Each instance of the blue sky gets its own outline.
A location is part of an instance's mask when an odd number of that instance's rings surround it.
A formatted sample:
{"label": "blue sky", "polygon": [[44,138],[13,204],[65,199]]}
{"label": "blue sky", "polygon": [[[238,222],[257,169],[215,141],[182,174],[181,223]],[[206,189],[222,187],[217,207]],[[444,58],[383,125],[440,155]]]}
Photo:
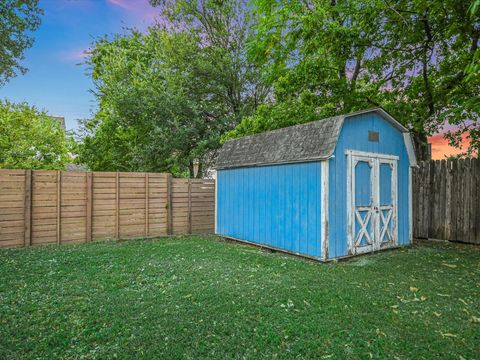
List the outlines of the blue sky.
{"label": "blue sky", "polygon": [[0,89],[0,98],[16,102],[24,101],[46,111],[51,115],[65,117],[67,129],[75,129],[77,125],[76,119],[91,117],[96,108],[96,101],[91,92],[93,85],[88,75],[86,66],[82,64],[85,51],[96,37],[122,32],[124,27],[133,27],[144,29],[153,23],[159,11],[148,4],[148,0],[40,0],[40,7],[44,9],[41,27],[34,33],[35,44],[25,52],[25,59],[22,64],[30,70],[24,75],[18,75]]}

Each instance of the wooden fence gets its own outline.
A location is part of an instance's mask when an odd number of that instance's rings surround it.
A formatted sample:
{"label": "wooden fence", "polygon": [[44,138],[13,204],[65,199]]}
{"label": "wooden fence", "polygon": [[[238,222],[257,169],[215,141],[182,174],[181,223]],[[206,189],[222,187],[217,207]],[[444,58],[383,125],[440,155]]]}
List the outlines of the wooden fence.
{"label": "wooden fence", "polygon": [[171,174],[157,173],[84,172],[75,172],[28,170],[0,170],[0,247],[9,246],[28,246],[37,244],[87,242],[99,239],[120,239],[159,236],[173,234],[214,233],[214,180],[193,180],[172,178]]}
{"label": "wooden fence", "polygon": [[465,159],[463,160],[449,160],[422,162],[418,169],[414,170],[412,182],[413,194],[413,222],[414,238],[432,238],[471,243],[480,244],[480,159]]}

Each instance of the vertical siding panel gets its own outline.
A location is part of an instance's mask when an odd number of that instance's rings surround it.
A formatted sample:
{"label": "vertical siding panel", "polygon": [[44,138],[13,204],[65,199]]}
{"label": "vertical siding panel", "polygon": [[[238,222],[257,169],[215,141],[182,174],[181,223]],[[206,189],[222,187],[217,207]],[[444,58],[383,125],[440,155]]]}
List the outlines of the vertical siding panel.
{"label": "vertical siding panel", "polygon": [[256,198],[255,189],[256,182],[255,177],[255,169],[252,169],[252,172],[248,178],[249,178],[249,191],[250,197],[248,213],[249,217],[249,224],[248,234],[250,240],[251,238],[253,242],[254,240],[256,235],[255,234],[256,229],[255,226],[255,210],[256,212],[255,206],[256,206],[255,202]]}
{"label": "vertical siding panel", "polygon": [[225,226],[224,223],[224,219],[226,215],[225,202],[223,198],[225,193],[224,188],[226,184],[225,178],[226,170],[218,170],[217,173],[217,177],[216,181],[217,189],[217,233],[222,234],[224,231]]}
{"label": "vertical siding panel", "polygon": [[285,243],[284,239],[285,235],[285,225],[286,205],[285,182],[285,173],[287,167],[283,166],[278,167],[279,183],[279,197],[278,220],[278,234],[279,232],[278,244],[280,248],[285,248]]}
{"label": "vertical siding panel", "polygon": [[280,165],[222,170],[218,171],[217,208],[219,213],[218,224],[218,230],[219,234],[301,253],[312,256],[320,256],[320,225],[320,162],[311,163]]}
{"label": "vertical siding panel", "polygon": [[273,220],[273,243],[278,244],[281,237],[280,229],[280,225],[282,221],[281,215],[282,207],[281,202],[283,195],[280,184],[281,179],[280,178],[280,169],[282,169],[278,166],[274,168],[274,173],[273,173],[275,185],[274,187],[275,191],[274,196],[274,203],[275,211],[273,215],[274,219]]}
{"label": "vertical siding panel", "polygon": [[302,164],[299,168],[299,175],[300,182],[299,186],[300,190],[298,193],[299,197],[299,217],[298,226],[299,248],[299,252],[304,253],[308,253],[308,199],[309,195],[307,191],[309,179],[308,172],[304,170],[306,170],[306,164]]}
{"label": "vertical siding panel", "polygon": [[218,197],[218,201],[220,202],[222,210],[221,209],[222,223],[222,235],[230,226],[229,222],[232,220],[229,219],[230,213],[230,202],[229,195],[230,189],[228,188],[232,185],[230,183],[229,170],[223,170],[222,173],[222,182],[223,184],[219,191],[217,195]]}
{"label": "vertical siding panel", "polygon": [[303,218],[305,228],[304,229],[304,233],[302,241],[303,246],[305,253],[315,253],[315,250],[310,242],[310,238],[311,228],[314,224],[315,220],[310,215],[310,198],[314,196],[314,192],[311,187],[312,179],[315,175],[313,170],[312,172],[305,171],[305,176],[302,180],[302,185],[304,185],[304,191],[302,191],[304,211],[305,214]]}
{"label": "vertical siding panel", "polygon": [[223,222],[224,226],[225,230],[230,228],[232,219],[231,218],[230,207],[231,201],[230,197],[231,189],[231,182],[230,177],[231,171],[226,169],[225,174],[225,186],[222,193],[222,197],[224,198],[224,206],[225,213]]}
{"label": "vertical siding panel", "polygon": [[[246,172],[241,169],[237,169],[237,177],[241,178],[236,191],[236,193],[240,200],[238,208],[233,209],[240,213],[242,219],[245,218],[251,206],[251,202],[250,204],[247,196],[245,196],[248,192],[246,181],[247,176]],[[238,238],[243,238],[247,231],[249,224],[241,220],[241,226],[238,230]]]}
{"label": "vertical siding panel", "polygon": [[270,246],[272,245],[271,240],[271,222],[270,224],[271,217],[271,213],[273,209],[271,207],[271,185],[272,180],[271,171],[272,167],[268,165],[265,169],[266,178],[265,176],[265,206],[263,215],[264,219],[263,223],[265,227],[264,230],[264,235],[265,243]]}
{"label": "vertical siding panel", "polygon": [[336,178],[337,173],[338,161],[336,157],[330,160],[329,170],[330,174],[321,174],[321,176],[330,176],[329,181],[330,188],[329,201],[329,252],[328,257],[332,258],[336,257],[336,242],[337,236],[336,232],[337,228],[337,216],[338,210],[341,206],[339,208],[336,198]]}
{"label": "vertical siding panel", "polygon": [[220,197],[220,201],[222,201],[222,218],[223,216],[222,224],[222,228],[224,229],[228,229],[230,225],[229,222],[231,221],[229,217],[230,215],[230,201],[229,197],[230,189],[229,190],[230,184],[230,175],[229,177],[230,171],[226,169],[223,173],[224,184],[223,188],[219,194],[218,196]]}
{"label": "vertical siding panel", "polygon": [[265,244],[265,219],[264,215],[265,209],[265,198],[266,200],[265,187],[266,184],[265,179],[265,174],[266,168],[262,169],[258,168],[257,172],[259,175],[259,182],[260,186],[259,186],[257,195],[259,199],[258,219],[256,225],[259,231],[257,239],[258,242]]}
{"label": "vertical siding panel", "polygon": [[301,241],[302,241],[301,236],[301,227],[302,221],[301,217],[303,204],[301,202],[302,198],[301,191],[301,185],[302,181],[300,180],[302,175],[302,168],[303,164],[299,164],[301,165],[297,167],[296,176],[296,184],[295,199],[296,207],[295,205],[296,212],[296,216],[294,221],[295,229],[296,240],[295,247],[295,252],[300,253]]}
{"label": "vertical siding panel", "polygon": [[266,167],[267,180],[265,183],[265,192],[266,196],[265,203],[264,217],[265,231],[265,240],[268,245],[272,245],[271,240],[271,213],[273,209],[271,207],[272,202],[271,201],[272,192],[271,184],[272,186],[271,166]]}
{"label": "vertical siding panel", "polygon": [[292,198],[294,210],[294,214],[291,225],[292,227],[292,241],[293,239],[292,247],[292,251],[299,253],[299,249],[300,242],[299,237],[299,195],[300,195],[298,190],[301,188],[299,186],[300,168],[296,167],[292,170],[294,171],[293,176],[294,181],[293,182],[293,198]]}
{"label": "vertical siding panel", "polygon": [[[249,205],[246,201],[246,197],[244,196],[245,192],[245,184],[244,180],[245,172],[240,169],[236,169],[236,178],[239,179],[236,189],[235,193],[239,200],[236,207],[234,203],[234,213],[238,214],[242,217],[244,211],[248,211]],[[244,232],[246,228],[246,224],[240,221],[237,221],[237,237],[241,239],[244,235]]]}
{"label": "vertical siding panel", "polygon": [[321,256],[320,245],[320,237],[321,233],[319,224],[321,223],[321,219],[322,215],[320,202],[314,199],[320,199],[321,183],[321,170],[321,166],[319,163],[311,179],[310,185],[311,191],[313,195],[309,197],[309,223],[313,223],[310,229],[309,234],[309,249],[318,256]]}
{"label": "vertical siding panel", "polygon": [[[285,178],[284,176],[285,183],[285,190],[284,188],[285,200],[284,216],[285,220],[285,230],[284,245],[288,250],[292,250],[292,238],[291,223],[292,221],[291,216],[294,216],[293,209],[292,194],[292,186],[291,182],[293,178],[292,177],[292,172],[291,168],[285,168]],[[291,215],[289,209],[292,209]]]}
{"label": "vertical siding panel", "polygon": [[259,240],[260,230],[258,225],[259,221],[259,217],[261,200],[260,194],[259,187],[261,187],[261,182],[259,178],[258,180],[259,174],[259,168],[255,168],[253,169],[254,175],[253,179],[257,182],[255,183],[253,188],[254,190],[253,194],[254,198],[254,205],[253,203],[252,208],[254,215],[253,225],[254,231],[254,238],[256,242],[260,242]]}
{"label": "vertical siding panel", "polygon": [[276,222],[278,207],[278,178],[276,175],[278,167],[273,166],[270,168],[271,176],[271,210],[268,221],[269,221],[270,240],[271,244],[276,244]]}
{"label": "vertical siding panel", "polygon": [[237,186],[235,179],[236,169],[229,171],[229,175],[231,187],[230,191],[228,193],[228,201],[229,211],[230,217],[228,221],[233,230],[233,237],[237,237],[236,229],[236,225],[234,209],[234,201],[233,197],[236,192],[236,184]]}
{"label": "vertical siding panel", "polygon": [[215,198],[216,206],[216,215],[215,213],[217,223],[216,230],[217,233],[222,233],[222,223],[221,225],[223,211],[222,206],[224,202],[220,200],[220,195],[221,197],[222,190],[221,190],[224,183],[222,176],[224,172],[219,170],[216,173],[216,200]]}

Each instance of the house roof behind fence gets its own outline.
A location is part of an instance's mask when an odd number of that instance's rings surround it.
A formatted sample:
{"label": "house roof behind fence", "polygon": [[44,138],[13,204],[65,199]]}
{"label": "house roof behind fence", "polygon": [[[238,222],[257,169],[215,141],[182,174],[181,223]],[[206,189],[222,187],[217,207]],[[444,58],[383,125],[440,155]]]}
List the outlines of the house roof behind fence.
{"label": "house roof behind fence", "polygon": [[[311,161],[328,159],[333,154],[345,118],[375,111],[403,133],[408,133],[408,130],[384,110],[380,107],[343,115],[336,116],[320,120],[270,131],[235,139],[229,140],[224,144],[219,153],[216,164],[217,169],[273,164]],[[413,145],[407,143],[407,147]]]}

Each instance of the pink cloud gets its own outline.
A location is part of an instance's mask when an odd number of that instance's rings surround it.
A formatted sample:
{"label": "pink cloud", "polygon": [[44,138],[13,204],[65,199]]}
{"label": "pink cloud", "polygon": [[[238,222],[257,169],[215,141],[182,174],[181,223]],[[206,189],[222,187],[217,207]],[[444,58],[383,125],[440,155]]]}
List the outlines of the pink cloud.
{"label": "pink cloud", "polygon": [[133,3],[132,1],[124,0],[107,0],[107,4],[108,3],[112,5],[117,6],[124,9],[130,9],[134,8]]}
{"label": "pink cloud", "polygon": [[144,23],[141,25],[152,25],[156,18],[160,13],[159,9],[155,8],[151,6],[148,0],[106,0],[108,5],[115,7],[122,11],[126,15],[128,20],[132,20],[136,26],[138,22]]}
{"label": "pink cloud", "polygon": [[85,51],[88,49],[79,48],[78,49],[74,49],[62,51],[59,53],[59,57],[64,60],[71,61],[83,61],[86,57]]}

